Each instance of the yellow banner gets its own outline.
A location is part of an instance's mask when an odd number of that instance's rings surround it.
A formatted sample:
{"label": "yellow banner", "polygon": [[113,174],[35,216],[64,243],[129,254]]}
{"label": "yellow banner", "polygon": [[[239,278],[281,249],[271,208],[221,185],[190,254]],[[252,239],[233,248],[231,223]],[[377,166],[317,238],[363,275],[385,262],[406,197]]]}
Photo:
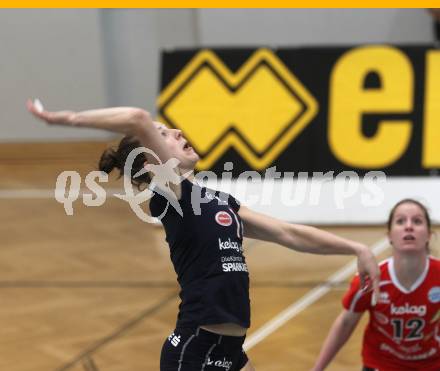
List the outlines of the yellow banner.
{"label": "yellow banner", "polygon": [[163,86],[158,101],[159,121],[183,131],[187,140],[200,156],[198,170],[219,170],[220,163],[237,161],[237,155],[243,160],[242,171],[250,169],[262,171],[274,165],[283,171],[294,169],[312,169],[320,171],[352,169],[361,170],[385,169],[388,175],[425,175],[440,168],[440,92],[440,49],[423,46],[400,47],[388,45],[363,45],[351,48],[302,48],[238,50],[201,49],[164,52]]}

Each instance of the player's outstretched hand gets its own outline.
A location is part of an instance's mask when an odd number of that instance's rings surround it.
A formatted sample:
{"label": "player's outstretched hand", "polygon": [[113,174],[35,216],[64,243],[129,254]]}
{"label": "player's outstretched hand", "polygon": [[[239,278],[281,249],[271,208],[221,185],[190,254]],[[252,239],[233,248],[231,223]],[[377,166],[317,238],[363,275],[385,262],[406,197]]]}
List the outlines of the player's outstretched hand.
{"label": "player's outstretched hand", "polygon": [[26,103],[26,106],[29,112],[39,119],[44,121],[49,124],[53,125],[74,126],[73,122],[71,119],[74,113],[73,111],[66,111],[50,112],[45,110],[41,102],[37,99],[34,100],[28,99]]}
{"label": "player's outstretched hand", "polygon": [[370,249],[366,246],[362,246],[359,250],[357,257],[358,270],[362,288],[368,290],[373,290],[372,297],[372,303],[373,307],[378,301],[379,297],[379,293],[380,271],[376,260],[373,254]]}

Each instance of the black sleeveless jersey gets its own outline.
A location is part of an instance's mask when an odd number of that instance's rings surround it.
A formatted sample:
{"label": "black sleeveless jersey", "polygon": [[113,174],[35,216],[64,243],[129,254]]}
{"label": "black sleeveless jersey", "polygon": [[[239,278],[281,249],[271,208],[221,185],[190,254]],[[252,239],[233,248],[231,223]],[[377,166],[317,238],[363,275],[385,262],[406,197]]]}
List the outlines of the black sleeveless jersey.
{"label": "black sleeveless jersey", "polygon": [[[170,203],[166,212],[162,219],[166,234],[166,239],[169,245],[171,258],[181,289],[180,295],[181,301],[177,323],[177,327],[184,327],[217,324],[231,322],[246,328],[250,325],[249,276],[242,247],[243,227],[238,211],[240,206],[237,200],[230,195],[217,192],[184,180],[181,184],[182,190],[179,202],[183,216],[182,217]],[[155,193],[150,202],[151,214],[156,217],[162,214],[168,203],[165,197]],[[202,196],[204,202],[191,204],[192,192]]]}

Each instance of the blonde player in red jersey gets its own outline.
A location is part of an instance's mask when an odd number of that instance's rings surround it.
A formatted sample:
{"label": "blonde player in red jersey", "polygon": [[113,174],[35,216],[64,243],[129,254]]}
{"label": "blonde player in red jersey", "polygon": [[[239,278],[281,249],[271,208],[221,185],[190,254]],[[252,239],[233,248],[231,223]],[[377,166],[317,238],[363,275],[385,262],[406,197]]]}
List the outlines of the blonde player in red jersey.
{"label": "blonde player in red jersey", "polygon": [[362,347],[363,371],[440,371],[440,335],[439,331],[440,309],[440,261],[430,256],[429,244],[432,233],[430,216],[425,206],[413,199],[404,199],[395,205],[390,214],[388,221],[388,237],[393,249],[392,257],[381,263],[380,296],[376,306],[371,306],[371,293],[361,289],[359,277],[355,276],[348,291],[343,298],[344,309],[334,322],[322,348],[313,370],[318,371],[324,370],[348,339],[357,325],[363,313],[369,310],[370,318],[364,334]]}

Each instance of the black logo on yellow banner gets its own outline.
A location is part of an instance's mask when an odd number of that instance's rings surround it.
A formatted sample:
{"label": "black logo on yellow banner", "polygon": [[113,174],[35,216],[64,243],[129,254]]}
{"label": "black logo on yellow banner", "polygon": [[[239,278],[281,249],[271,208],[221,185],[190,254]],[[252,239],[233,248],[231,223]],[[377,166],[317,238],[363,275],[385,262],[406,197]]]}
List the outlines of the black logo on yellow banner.
{"label": "black logo on yellow banner", "polygon": [[251,56],[236,72],[231,71],[216,54],[209,50],[201,50],[194,57],[165,88],[159,97],[158,104],[161,115],[161,121],[184,132],[186,137],[201,157],[198,166],[199,170],[209,169],[228,149],[233,148],[247,161],[251,168],[259,170],[267,167],[308,125],[318,112],[318,103],[306,88],[292,73],[276,55],[267,49],[258,49]]}

